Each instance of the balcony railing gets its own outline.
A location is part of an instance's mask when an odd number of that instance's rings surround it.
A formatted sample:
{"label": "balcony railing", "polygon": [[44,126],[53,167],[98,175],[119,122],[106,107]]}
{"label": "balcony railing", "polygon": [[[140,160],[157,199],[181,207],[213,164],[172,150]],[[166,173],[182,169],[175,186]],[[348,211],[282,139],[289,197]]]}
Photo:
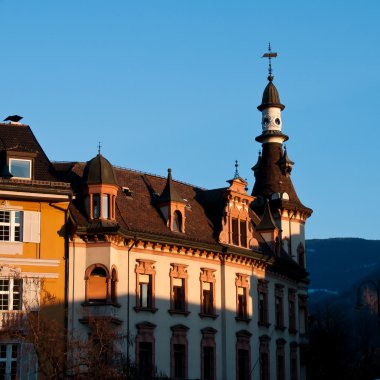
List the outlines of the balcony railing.
{"label": "balcony railing", "polygon": [[118,324],[122,324],[122,317],[120,313],[120,305],[111,303],[82,303],[82,318],[79,318],[81,322],[86,324],[93,320],[99,319],[108,320],[113,323]]}

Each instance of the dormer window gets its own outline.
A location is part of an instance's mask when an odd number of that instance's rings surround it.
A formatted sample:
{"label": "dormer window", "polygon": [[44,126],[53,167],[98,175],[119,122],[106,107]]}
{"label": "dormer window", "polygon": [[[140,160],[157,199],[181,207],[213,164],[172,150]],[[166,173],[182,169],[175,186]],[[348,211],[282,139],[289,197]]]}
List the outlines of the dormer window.
{"label": "dormer window", "polygon": [[180,211],[176,210],[174,213],[173,222],[173,231],[178,232],[182,232],[182,215]]}
{"label": "dormer window", "polygon": [[9,170],[13,176],[13,178],[18,178],[31,179],[32,175],[32,161],[28,159],[10,158],[9,159]]}

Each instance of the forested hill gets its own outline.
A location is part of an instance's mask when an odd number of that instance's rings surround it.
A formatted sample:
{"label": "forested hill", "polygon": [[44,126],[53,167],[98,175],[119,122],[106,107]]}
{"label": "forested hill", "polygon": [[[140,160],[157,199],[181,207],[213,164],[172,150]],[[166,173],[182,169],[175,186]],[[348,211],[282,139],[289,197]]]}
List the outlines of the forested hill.
{"label": "forested hill", "polygon": [[311,282],[309,287],[311,296],[313,293],[326,294],[341,294],[359,283],[363,279],[371,278],[380,268],[380,240],[368,240],[356,238],[331,238],[329,239],[315,239],[307,240],[306,244],[307,254],[307,269],[310,274],[310,278]]}

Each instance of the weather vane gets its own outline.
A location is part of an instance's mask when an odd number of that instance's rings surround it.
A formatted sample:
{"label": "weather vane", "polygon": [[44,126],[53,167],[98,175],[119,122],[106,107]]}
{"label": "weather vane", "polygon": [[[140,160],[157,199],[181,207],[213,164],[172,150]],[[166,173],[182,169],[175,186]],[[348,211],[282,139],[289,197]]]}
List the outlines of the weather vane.
{"label": "weather vane", "polygon": [[263,54],[262,58],[268,58],[269,62],[269,75],[268,79],[270,80],[273,79],[272,74],[272,70],[271,59],[277,57],[277,53],[276,52],[272,52],[271,47],[271,45],[269,41],[268,48],[268,53]]}
{"label": "weather vane", "polygon": [[100,156],[101,152],[101,146],[102,148],[101,143],[99,140],[98,147],[98,153]]}

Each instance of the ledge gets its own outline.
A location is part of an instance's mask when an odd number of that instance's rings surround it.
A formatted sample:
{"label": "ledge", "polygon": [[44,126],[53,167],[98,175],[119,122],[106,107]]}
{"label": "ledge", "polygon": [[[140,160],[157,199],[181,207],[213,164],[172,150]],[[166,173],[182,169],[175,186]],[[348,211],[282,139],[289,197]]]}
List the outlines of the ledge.
{"label": "ledge", "polygon": [[82,305],[84,307],[95,307],[100,306],[102,307],[106,306],[110,306],[118,308],[122,307],[121,306],[119,303],[111,302],[93,302],[85,301],[87,302],[83,302]]}
{"label": "ledge", "polygon": [[192,312],[181,310],[169,309],[168,312],[170,315],[182,315],[187,316]]}
{"label": "ledge", "polygon": [[268,328],[272,325],[270,323],[266,322],[258,321],[258,326],[266,328]]}
{"label": "ledge", "polygon": [[154,308],[140,307],[135,306],[135,307],[132,308],[136,311],[134,312],[145,312],[156,313],[158,310],[158,308],[152,307]]}
{"label": "ledge", "polygon": [[215,314],[201,313],[199,313],[200,318],[204,319],[205,318],[215,319],[218,318],[219,315]]}

